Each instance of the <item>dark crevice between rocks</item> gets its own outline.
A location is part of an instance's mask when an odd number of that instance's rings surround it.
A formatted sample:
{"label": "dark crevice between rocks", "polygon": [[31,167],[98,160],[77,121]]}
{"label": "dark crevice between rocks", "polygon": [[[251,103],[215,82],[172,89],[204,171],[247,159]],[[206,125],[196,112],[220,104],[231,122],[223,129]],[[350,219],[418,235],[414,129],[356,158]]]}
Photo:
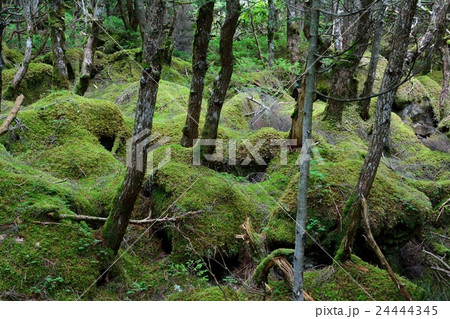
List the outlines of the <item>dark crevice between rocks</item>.
{"label": "dark crevice between rocks", "polygon": [[111,151],[112,151],[113,147],[114,147],[115,139],[117,137],[113,136],[100,136],[99,141],[100,143],[106,150]]}

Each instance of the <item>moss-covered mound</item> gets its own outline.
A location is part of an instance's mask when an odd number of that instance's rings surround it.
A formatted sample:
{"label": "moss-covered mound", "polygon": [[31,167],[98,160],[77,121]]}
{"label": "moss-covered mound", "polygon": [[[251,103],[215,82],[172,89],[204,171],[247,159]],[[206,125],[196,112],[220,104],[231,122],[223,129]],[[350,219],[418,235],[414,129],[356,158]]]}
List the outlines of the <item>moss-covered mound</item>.
{"label": "moss-covered mound", "polygon": [[23,56],[18,50],[9,48],[6,44],[7,43],[2,43],[2,52],[4,61],[3,62],[6,68],[12,68],[19,65],[23,59]]}
{"label": "moss-covered mound", "polygon": [[52,87],[52,68],[50,65],[41,63],[30,63],[26,74],[18,89],[14,93],[10,86],[12,80],[17,72],[17,68],[4,70],[2,74],[3,86],[4,93],[3,98],[8,100],[15,99],[16,96],[23,94],[25,98],[24,100],[24,104],[30,104],[42,97],[50,91]]}
{"label": "moss-covered mound", "polygon": [[[431,213],[432,205],[427,195],[417,188],[405,185],[411,180],[433,180],[436,186],[439,180],[448,180],[448,174],[441,168],[448,165],[448,154],[430,151],[418,141],[411,128],[393,114],[393,124],[391,133],[393,152],[398,155],[382,160],[372,189],[368,201],[372,230],[379,243],[388,251],[395,251],[409,240],[421,227],[426,217]],[[336,135],[335,130],[328,128],[325,122],[315,121],[314,140],[319,142],[311,167],[308,200],[309,206],[307,228],[311,236],[307,238],[311,252],[318,251],[313,242],[318,242],[332,254],[336,244],[340,239],[340,232],[348,216],[343,216],[343,206],[356,184],[368,145],[366,138],[368,124],[361,121],[348,111],[343,131]],[[273,210],[267,229],[267,239],[271,248],[286,247],[293,247],[295,235],[295,226],[296,202],[299,174],[292,168],[299,155],[294,153],[289,156],[289,168],[281,168],[277,162],[271,163],[268,172],[286,169],[285,175],[293,176],[279,201],[279,205]],[[316,105],[315,119],[318,119],[323,109],[320,103]]]}

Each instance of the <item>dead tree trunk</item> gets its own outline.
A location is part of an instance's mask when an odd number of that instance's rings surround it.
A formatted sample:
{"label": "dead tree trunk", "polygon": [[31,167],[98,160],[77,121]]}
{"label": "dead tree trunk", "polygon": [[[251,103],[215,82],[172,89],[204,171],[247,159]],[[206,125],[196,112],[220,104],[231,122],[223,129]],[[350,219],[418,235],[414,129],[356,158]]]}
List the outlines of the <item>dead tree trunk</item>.
{"label": "dead tree trunk", "polygon": [[395,88],[401,81],[405,59],[407,51],[410,31],[416,8],[417,0],[407,0],[402,3],[398,17],[395,26],[393,37],[392,49],[389,57],[389,61],[382,80],[381,91],[389,91],[378,97],[376,114],[373,132],[371,137],[368,151],[363,165],[361,169],[358,182],[354,191],[348,200],[344,212],[349,219],[347,229],[336,257],[343,261],[349,260],[351,256],[353,244],[358,226],[361,216],[361,203],[357,199],[362,197],[367,198],[373,184],[382,154],[383,148],[388,137],[390,124],[392,106],[397,89]]}
{"label": "dead tree trunk", "polygon": [[21,4],[23,9],[23,13],[26,24],[26,31],[27,37],[25,51],[23,60],[19,69],[15,75],[10,85],[7,89],[9,91],[8,95],[15,96],[16,92],[25,76],[32,58],[32,47],[34,27],[34,17],[37,13],[38,9],[39,0],[21,0]]}
{"label": "dead tree trunk", "polygon": [[63,0],[49,0],[49,21],[53,55],[53,77],[60,86],[66,89],[69,89],[70,85],[67,67],[67,61],[65,51],[65,9]]}
{"label": "dead tree trunk", "polygon": [[97,46],[98,38],[101,28],[103,10],[104,10],[104,0],[87,0],[87,9],[85,10],[85,14],[88,21],[88,38],[84,47],[82,67],[79,81],[76,86],[75,91],[76,94],[83,96],[87,90],[89,85],[90,80],[92,76],[93,66],[95,53]]}
{"label": "dead tree trunk", "polygon": [[[374,33],[372,47],[371,57],[368,70],[368,73],[361,96],[362,97],[370,96],[372,94],[375,81],[378,62],[380,55],[380,48],[383,30],[385,13],[386,11],[387,5],[385,0],[382,0],[379,5],[378,10],[379,9],[374,28]],[[371,99],[367,99],[360,101],[360,115],[363,120],[367,120],[369,116],[370,105]]]}
{"label": "dead tree trunk", "polygon": [[449,103],[448,100],[448,96],[450,89],[450,53],[449,44],[444,40],[440,48],[442,56],[443,62],[442,72],[443,72],[442,90],[441,91],[439,103],[440,109],[440,119],[442,120],[446,117],[450,115],[450,108],[445,109],[445,103]]}
{"label": "dead tree trunk", "polygon": [[313,0],[311,5],[310,18],[310,33],[308,54],[306,67],[305,84],[305,98],[303,110],[303,121],[302,148],[299,187],[297,201],[296,231],[294,261],[294,274],[293,299],[299,301],[303,301],[303,279],[304,257],[304,240],[306,223],[307,209],[307,195],[312,133],[312,113],[314,98],[314,94],[316,82],[316,73],[315,66],[318,47],[319,10],[320,0]]}
{"label": "dead tree trunk", "polygon": [[[221,29],[220,40],[220,46],[219,51],[221,62],[221,69],[219,75],[214,82],[214,87],[213,92],[208,102],[208,107],[204,127],[202,131],[202,139],[216,139],[217,135],[220,116],[233,71],[234,62],[233,49],[233,40],[235,32],[236,31],[240,14],[240,0],[227,0],[227,11],[224,23]],[[210,154],[214,153],[215,145],[210,145],[208,146],[202,145],[200,150],[201,154]]]}
{"label": "dead tree trunk", "polygon": [[269,66],[273,66],[274,56],[274,38],[276,19],[276,11],[275,7],[274,0],[268,0],[268,24],[267,28],[268,42],[268,62]]}
{"label": "dead tree trunk", "polygon": [[199,8],[196,31],[194,38],[193,49],[193,59],[192,63],[193,67],[193,72],[189,98],[187,115],[185,125],[183,129],[183,134],[181,142],[182,146],[187,147],[193,147],[193,142],[198,136],[198,129],[200,117],[205,75],[208,69],[207,54],[210,38],[211,29],[213,20],[214,7],[215,1],[213,0],[208,0]]}
{"label": "dead tree trunk", "polygon": [[299,62],[299,47],[300,35],[299,12],[299,0],[287,0],[286,5],[287,18],[287,22],[286,26],[287,26],[286,32],[287,36],[287,47],[288,59],[293,63]]}
{"label": "dead tree trunk", "polygon": [[[363,11],[359,18],[358,26],[356,32],[353,43],[352,42],[353,48],[349,49],[340,59],[333,68],[331,78],[332,76],[331,92],[333,92],[334,96],[341,98],[348,98],[355,97],[357,93],[357,83],[356,76],[359,63],[368,46],[371,34],[370,29],[370,15],[371,13],[370,6],[373,0],[362,0]],[[329,100],[325,110],[325,119],[332,121],[330,122],[341,123],[345,103],[333,100]]]}
{"label": "dead tree trunk", "polygon": [[163,21],[165,12],[165,0],[146,0],[145,16],[146,20],[139,23],[146,27],[142,30],[143,38],[143,62],[148,66],[143,70],[140,82],[140,87],[136,109],[135,121],[132,141],[129,151],[129,157],[127,172],[125,178],[118,191],[113,201],[113,207],[110,213],[102,231],[105,246],[111,249],[116,255],[123,238],[137,197],[141,189],[145,174],[147,163],[146,143],[151,133],[153,116],[160,77],[162,68],[161,66]]}

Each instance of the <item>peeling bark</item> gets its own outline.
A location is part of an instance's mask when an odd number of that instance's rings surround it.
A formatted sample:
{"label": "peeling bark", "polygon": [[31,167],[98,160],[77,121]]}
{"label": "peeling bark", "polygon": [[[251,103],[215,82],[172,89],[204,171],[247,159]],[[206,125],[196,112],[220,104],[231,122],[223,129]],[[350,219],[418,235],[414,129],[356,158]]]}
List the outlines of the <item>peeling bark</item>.
{"label": "peeling bark", "polygon": [[197,29],[194,37],[193,52],[193,72],[189,98],[187,114],[185,125],[183,129],[183,134],[181,142],[181,145],[185,147],[193,147],[193,142],[198,136],[198,128],[200,117],[205,75],[208,69],[207,54],[210,38],[211,29],[213,20],[214,7],[215,1],[213,0],[208,0],[199,9],[197,20]]}

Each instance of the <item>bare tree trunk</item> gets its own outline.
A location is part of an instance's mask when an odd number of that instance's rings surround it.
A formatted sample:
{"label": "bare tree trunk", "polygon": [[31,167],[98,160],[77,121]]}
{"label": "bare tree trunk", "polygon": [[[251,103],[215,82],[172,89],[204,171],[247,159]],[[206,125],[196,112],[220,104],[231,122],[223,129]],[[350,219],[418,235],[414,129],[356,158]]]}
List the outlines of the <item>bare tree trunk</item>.
{"label": "bare tree trunk", "polygon": [[[379,5],[378,10],[378,14],[376,20],[374,33],[372,47],[371,57],[369,65],[368,73],[361,96],[362,97],[369,96],[372,94],[376,76],[376,72],[379,58],[380,54],[379,55],[384,23],[384,19],[386,11],[387,5],[385,0],[382,0]],[[367,120],[369,117],[369,112],[371,99],[365,99],[360,102],[360,115],[363,120]]]}
{"label": "bare tree trunk", "polygon": [[[354,47],[348,51],[342,59],[337,62],[332,71],[332,80],[331,91],[335,97],[346,98],[355,97],[357,93],[357,82],[356,78],[358,65],[362,57],[368,46],[371,34],[370,29],[370,17],[371,11],[369,7],[373,0],[361,0],[364,10],[359,19],[359,21],[354,42],[353,43]],[[341,123],[345,103],[343,102],[333,100],[329,100],[325,110],[325,119],[332,121],[330,122]]]}
{"label": "bare tree trunk", "polygon": [[171,8],[172,16],[169,23],[167,31],[166,40],[164,47],[164,51],[163,60],[166,65],[170,65],[172,61],[172,56],[174,48],[173,38],[173,34],[175,29],[177,16],[177,5],[175,0],[174,0],[172,1],[171,2]]}
{"label": "bare tree trunk", "polygon": [[274,0],[268,0],[268,25],[267,29],[268,39],[268,62],[269,66],[273,66],[274,56],[274,37],[276,20],[275,15],[276,15],[275,8]]}
{"label": "bare tree trunk", "polygon": [[307,196],[312,133],[312,113],[314,98],[316,70],[315,71],[316,56],[318,49],[319,5],[321,0],[313,0],[311,5],[310,18],[310,32],[309,45],[306,69],[305,82],[305,96],[303,118],[303,133],[302,148],[299,187],[297,201],[296,231],[294,261],[294,274],[293,299],[299,301],[303,301],[303,280],[304,258],[304,242],[307,212]]}
{"label": "bare tree trunk", "polygon": [[25,76],[32,58],[32,46],[34,26],[34,16],[37,12],[39,0],[21,0],[21,4],[23,8],[23,13],[26,24],[26,29],[27,37],[25,51],[23,60],[19,69],[12,80],[11,85],[7,88],[11,91],[9,95],[14,96],[16,95],[16,92]]}
{"label": "bare tree trunk", "polygon": [[[344,50],[343,49],[342,27],[343,22],[342,17],[338,16],[335,16],[331,19],[333,19],[333,26],[332,33],[334,41],[334,46],[335,50],[340,51]],[[333,11],[337,14],[342,14],[343,12],[340,6],[340,1],[338,0],[334,0],[333,3]]]}
{"label": "bare tree trunk", "polygon": [[254,22],[254,18],[252,10],[250,7],[250,3],[248,0],[247,2],[250,9],[249,13],[250,15],[250,24],[255,42],[256,45],[258,50],[258,56],[264,67],[264,56],[263,58],[261,47],[258,39],[257,34],[256,28]]}
{"label": "bare tree trunk", "polygon": [[299,46],[300,36],[299,13],[299,0],[287,0],[286,4],[287,20],[287,25],[286,23],[287,28],[286,32],[287,36],[287,45],[288,59],[293,63],[299,62]]}
{"label": "bare tree trunk", "polygon": [[393,42],[388,64],[384,74],[381,87],[381,91],[389,91],[378,97],[376,114],[373,132],[370,140],[369,149],[366,155],[364,163],[361,169],[358,182],[354,191],[348,200],[344,210],[346,214],[350,219],[340,248],[337,254],[337,258],[343,261],[350,259],[353,245],[361,214],[361,203],[357,199],[362,197],[367,198],[373,184],[382,154],[383,148],[388,137],[390,124],[392,106],[397,89],[389,90],[395,87],[400,83],[403,73],[403,68],[407,51],[410,31],[416,8],[417,0],[406,0],[401,4],[400,11],[395,26],[393,38],[397,40]]}
{"label": "bare tree trunk", "polygon": [[64,4],[63,0],[49,0],[49,17],[50,31],[52,43],[53,57],[54,61],[53,70],[54,77],[61,86],[66,89],[69,89],[70,85],[68,74],[67,65],[67,61],[65,51],[65,11]]}
{"label": "bare tree trunk", "polygon": [[165,0],[147,0],[146,3],[145,21],[140,22],[141,25],[145,25],[143,41],[143,61],[148,67],[143,70],[140,82],[140,87],[136,109],[135,121],[133,135],[133,141],[130,147],[129,161],[126,176],[113,201],[113,207],[110,213],[102,231],[105,246],[111,249],[116,255],[122,241],[131,216],[136,199],[141,189],[145,174],[147,162],[146,142],[151,133],[153,117],[161,71],[162,38],[163,22],[165,11]]}
{"label": "bare tree trunk", "polygon": [[441,52],[443,61],[442,73],[443,72],[442,90],[441,91],[439,103],[440,109],[440,119],[442,120],[449,115],[450,110],[445,111],[445,102],[449,103],[448,100],[448,96],[450,89],[450,51],[449,46],[444,39],[442,46],[440,47]]}
{"label": "bare tree trunk", "polygon": [[101,15],[103,14],[104,6],[104,0],[88,0],[87,5],[89,5],[84,15],[88,15],[88,38],[86,43],[84,47],[82,67],[81,73],[79,81],[76,86],[75,91],[76,94],[83,96],[87,90],[89,85],[90,80],[92,76],[93,66],[95,53],[97,45],[99,35],[101,27],[102,19]]}
{"label": "bare tree trunk", "polygon": [[[218,128],[221,110],[225,99],[233,71],[234,62],[233,49],[233,39],[237,27],[241,9],[239,0],[227,0],[227,11],[224,23],[221,28],[219,53],[221,58],[221,69],[218,77],[214,82],[214,87],[213,92],[208,102],[208,107],[204,127],[202,133],[202,139],[216,139],[217,137]],[[200,150],[202,154],[210,154],[214,153],[215,145],[206,146],[202,145]]]}
{"label": "bare tree trunk", "polygon": [[189,98],[187,115],[182,138],[181,145],[185,147],[193,147],[193,142],[198,136],[198,127],[200,118],[202,99],[204,87],[204,79],[208,69],[207,54],[210,38],[211,29],[213,20],[214,7],[215,1],[213,0],[207,0],[199,9],[197,20],[197,26],[193,46],[193,72]]}

